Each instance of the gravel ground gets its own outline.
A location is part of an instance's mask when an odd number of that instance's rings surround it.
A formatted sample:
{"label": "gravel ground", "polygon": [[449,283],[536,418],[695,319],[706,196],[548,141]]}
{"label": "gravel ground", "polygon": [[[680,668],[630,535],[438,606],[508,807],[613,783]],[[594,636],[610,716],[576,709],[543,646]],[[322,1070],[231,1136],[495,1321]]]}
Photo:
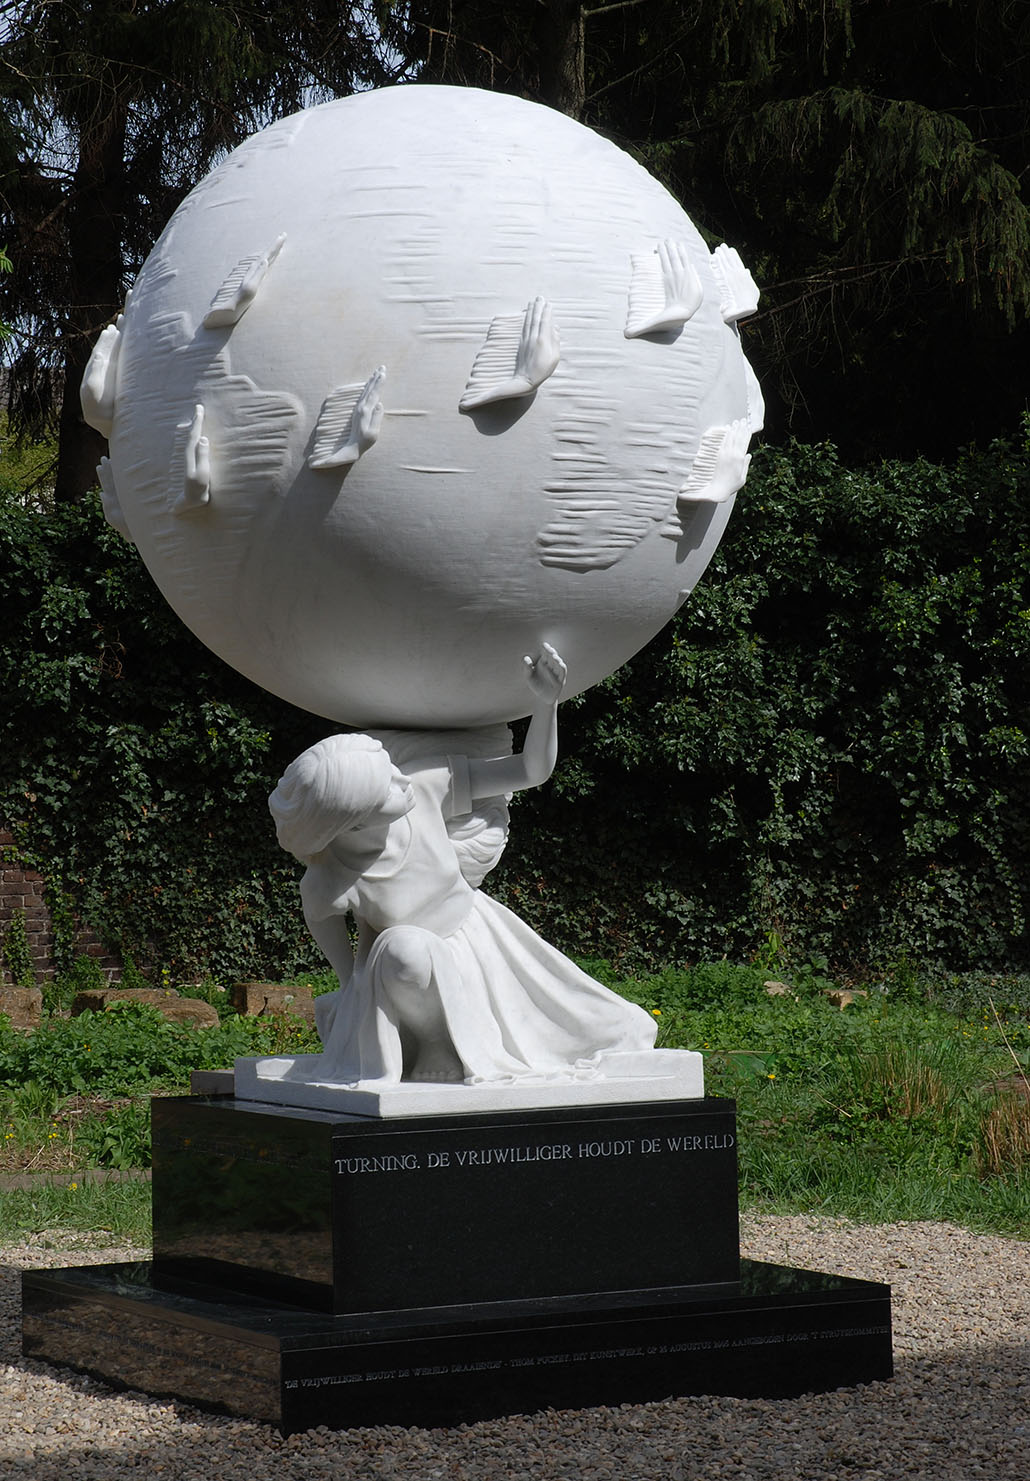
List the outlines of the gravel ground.
{"label": "gravel ground", "polygon": [[895,1380],[796,1400],[760,1401],[700,1397],[612,1408],[544,1413],[439,1430],[379,1427],[335,1433],[319,1430],[285,1439],[264,1425],[206,1415],[184,1405],[124,1393],[20,1357],[18,1269],[130,1259],[142,1251],[92,1248],[70,1235],[39,1236],[17,1249],[0,1249],[0,1477],[52,1481],[120,1481],[146,1472],[180,1481],[316,1481],[326,1477],[362,1481],[480,1481],[505,1477],[552,1481],[761,1481],[776,1476],[815,1481],[924,1477],[937,1481],[1030,1481],[1030,1243],[971,1234],[953,1226],[926,1223],[872,1227],[790,1216],[745,1221],[742,1250],[753,1257],[889,1282],[894,1289]]}

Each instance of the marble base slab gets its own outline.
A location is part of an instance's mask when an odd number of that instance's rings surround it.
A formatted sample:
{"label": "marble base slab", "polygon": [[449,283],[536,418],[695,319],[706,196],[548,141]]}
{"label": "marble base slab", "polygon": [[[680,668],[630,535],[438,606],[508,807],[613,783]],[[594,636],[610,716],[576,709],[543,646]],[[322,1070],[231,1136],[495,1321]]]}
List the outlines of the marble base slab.
{"label": "marble base slab", "polygon": [[267,1422],[288,1434],[319,1426],[335,1429],[372,1425],[451,1425],[504,1414],[642,1402],[695,1394],[779,1399],[892,1377],[889,1286],[744,1260],[737,1283],[720,1293],[678,1288],[627,1297],[613,1296],[333,1316],[210,1290],[171,1293],[155,1287],[147,1264],[120,1264],[23,1273],[23,1350],[27,1357],[87,1372],[113,1385]]}
{"label": "marble base slab", "polygon": [[641,1052],[612,1052],[598,1057],[595,1074],[567,1080],[532,1079],[500,1084],[495,1082],[473,1085],[405,1082],[385,1085],[375,1081],[346,1085],[317,1080],[320,1055],[237,1059],[235,1069],[235,1096],[241,1100],[377,1118],[446,1115],[700,1099],[704,1095],[703,1056],[693,1051],[653,1049]]}

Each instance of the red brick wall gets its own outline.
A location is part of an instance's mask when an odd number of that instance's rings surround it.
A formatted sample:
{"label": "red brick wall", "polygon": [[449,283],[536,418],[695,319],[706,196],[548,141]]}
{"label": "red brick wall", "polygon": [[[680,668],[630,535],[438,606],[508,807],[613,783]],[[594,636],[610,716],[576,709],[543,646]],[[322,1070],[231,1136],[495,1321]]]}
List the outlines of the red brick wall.
{"label": "red brick wall", "polygon": [[[4,935],[13,915],[23,912],[30,956],[37,981],[51,980],[55,974],[53,958],[54,933],[45,895],[45,880],[39,873],[24,866],[18,858],[14,839],[8,830],[0,828],[0,939]],[[121,980],[121,964],[117,957],[110,953],[94,934],[84,929],[75,934],[75,953],[97,959],[109,981]],[[0,984],[11,984],[11,975],[0,957]]]}

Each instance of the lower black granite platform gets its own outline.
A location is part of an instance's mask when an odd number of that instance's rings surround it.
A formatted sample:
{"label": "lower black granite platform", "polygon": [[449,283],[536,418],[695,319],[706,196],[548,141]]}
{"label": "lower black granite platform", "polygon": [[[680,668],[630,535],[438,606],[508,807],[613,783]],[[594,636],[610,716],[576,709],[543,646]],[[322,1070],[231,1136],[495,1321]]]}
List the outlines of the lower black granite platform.
{"label": "lower black granite platform", "polygon": [[91,1373],[118,1385],[272,1423],[287,1433],[319,1425],[448,1424],[504,1413],[640,1401],[697,1393],[778,1398],[887,1378],[892,1374],[889,1286],[739,1260],[734,1105],[726,1100],[696,1100],[381,1121],[218,1098],[188,1097],[153,1101],[154,1262],[24,1273],[23,1344],[26,1355]]}
{"label": "lower black granite platform", "polygon": [[889,1287],[743,1260],[734,1294],[700,1295],[686,1290],[652,1291],[643,1303],[637,1296],[499,1303],[477,1307],[334,1316],[252,1300],[227,1303],[212,1292],[168,1293],[155,1289],[146,1263],[28,1272],[23,1277],[25,1355],[88,1372],[116,1385],[269,1422],[287,1434],[308,1428],[385,1424],[440,1426],[506,1413],[646,1401],[698,1393],[775,1398],[889,1378],[892,1373]]}

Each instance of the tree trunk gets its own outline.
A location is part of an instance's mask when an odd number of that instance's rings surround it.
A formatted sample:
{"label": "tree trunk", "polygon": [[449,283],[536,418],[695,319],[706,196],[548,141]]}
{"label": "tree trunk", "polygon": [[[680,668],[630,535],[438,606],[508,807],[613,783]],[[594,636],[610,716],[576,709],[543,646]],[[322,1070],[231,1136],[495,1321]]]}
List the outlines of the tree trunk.
{"label": "tree trunk", "polygon": [[581,0],[548,0],[539,17],[537,28],[540,100],[577,120],[581,118],[585,103],[585,15]]}
{"label": "tree trunk", "polygon": [[95,468],[106,447],[105,439],[82,419],[79,394],[82,378],[98,333],[120,310],[123,290],[124,157],[126,110],[119,94],[90,87],[79,136],[79,158],[67,215],[67,232],[70,254],[67,309],[63,326],[63,394],[60,418],[55,498],[62,503],[79,500],[96,484]]}

